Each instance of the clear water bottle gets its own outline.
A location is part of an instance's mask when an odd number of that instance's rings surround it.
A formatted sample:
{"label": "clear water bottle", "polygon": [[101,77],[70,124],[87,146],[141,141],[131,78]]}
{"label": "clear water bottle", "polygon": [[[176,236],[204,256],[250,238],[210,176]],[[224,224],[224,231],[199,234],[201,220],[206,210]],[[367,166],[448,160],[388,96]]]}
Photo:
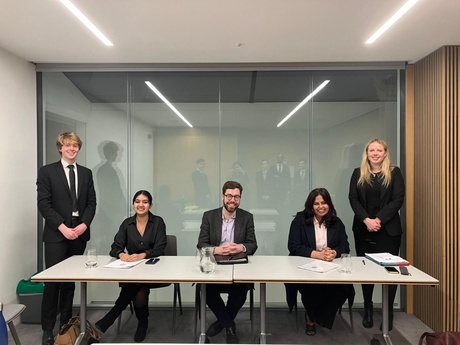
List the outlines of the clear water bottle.
{"label": "clear water bottle", "polygon": [[203,247],[201,250],[200,270],[203,273],[209,274],[214,272],[216,263],[213,253],[213,247]]}
{"label": "clear water bottle", "polygon": [[3,315],[3,305],[1,301],[0,303],[0,345],[8,345],[8,334],[6,322]]}

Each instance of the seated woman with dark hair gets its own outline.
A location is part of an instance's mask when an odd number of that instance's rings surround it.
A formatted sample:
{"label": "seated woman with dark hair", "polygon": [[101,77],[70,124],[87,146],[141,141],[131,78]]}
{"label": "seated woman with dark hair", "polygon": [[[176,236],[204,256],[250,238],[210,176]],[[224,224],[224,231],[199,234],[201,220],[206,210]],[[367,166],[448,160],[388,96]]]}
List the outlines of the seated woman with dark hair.
{"label": "seated woman with dark hair", "polygon": [[[289,255],[308,257],[321,260],[331,261],[342,254],[350,252],[349,245],[344,225],[337,216],[329,192],[324,188],[316,188],[310,192],[305,203],[305,209],[297,214],[291,224],[288,241]],[[298,284],[297,287],[301,294],[302,302],[306,310],[306,334],[312,336],[316,334],[316,324],[331,329],[337,310],[342,306],[353,287],[352,285],[332,284]]]}
{"label": "seated woman with dark hair", "polygon": [[[162,218],[151,213],[150,209],[152,206],[152,196],[148,191],[140,190],[133,196],[133,207],[135,214],[123,221],[115,237],[111,248],[110,255],[123,261],[131,262],[163,255],[167,243],[166,228],[165,224]],[[132,301],[134,305],[134,310],[138,321],[138,325],[134,337],[135,342],[139,342],[144,341],[148,327],[148,317],[149,315],[148,304],[150,288],[162,287],[162,284],[136,283],[123,283],[120,294],[113,308],[101,319],[94,324],[103,334],[108,329],[127,306]]]}

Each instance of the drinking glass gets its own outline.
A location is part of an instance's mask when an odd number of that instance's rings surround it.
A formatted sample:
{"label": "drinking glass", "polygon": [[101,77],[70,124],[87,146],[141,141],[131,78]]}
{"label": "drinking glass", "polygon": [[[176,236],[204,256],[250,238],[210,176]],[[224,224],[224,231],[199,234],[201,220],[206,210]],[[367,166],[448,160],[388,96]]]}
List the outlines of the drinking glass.
{"label": "drinking glass", "polygon": [[200,269],[202,273],[204,273],[209,274],[214,272],[216,263],[213,253],[214,248],[212,247],[205,247],[200,250],[202,251],[200,263]]}
{"label": "drinking glass", "polygon": [[86,267],[88,268],[92,268],[97,266],[97,254],[96,249],[92,248],[91,248],[87,250],[86,257]]}
{"label": "drinking glass", "polygon": [[347,254],[345,253],[341,255],[340,264],[340,270],[342,273],[349,274],[352,272],[352,259],[351,254]]}

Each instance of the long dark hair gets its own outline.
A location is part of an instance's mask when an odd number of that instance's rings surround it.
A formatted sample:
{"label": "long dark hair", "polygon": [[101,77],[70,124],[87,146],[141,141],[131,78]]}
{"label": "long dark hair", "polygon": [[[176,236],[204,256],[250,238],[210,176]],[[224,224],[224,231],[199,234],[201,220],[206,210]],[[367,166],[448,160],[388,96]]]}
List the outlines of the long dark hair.
{"label": "long dark hair", "polygon": [[308,196],[305,203],[305,210],[304,210],[306,217],[306,223],[313,223],[314,216],[315,214],[313,209],[313,205],[317,196],[322,196],[323,199],[329,207],[328,213],[323,217],[322,222],[325,222],[326,228],[335,223],[337,216],[336,211],[333,205],[331,197],[327,189],[323,188],[316,188],[311,191]]}

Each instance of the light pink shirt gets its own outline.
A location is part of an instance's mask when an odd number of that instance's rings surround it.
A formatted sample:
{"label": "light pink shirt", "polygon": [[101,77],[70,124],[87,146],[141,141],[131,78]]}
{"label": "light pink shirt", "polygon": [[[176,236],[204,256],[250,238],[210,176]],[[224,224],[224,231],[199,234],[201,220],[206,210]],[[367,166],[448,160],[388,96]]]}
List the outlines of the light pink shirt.
{"label": "light pink shirt", "polygon": [[315,236],[316,242],[316,249],[317,251],[321,251],[327,247],[327,229],[324,221],[321,225],[320,225],[315,216],[314,219]]}

